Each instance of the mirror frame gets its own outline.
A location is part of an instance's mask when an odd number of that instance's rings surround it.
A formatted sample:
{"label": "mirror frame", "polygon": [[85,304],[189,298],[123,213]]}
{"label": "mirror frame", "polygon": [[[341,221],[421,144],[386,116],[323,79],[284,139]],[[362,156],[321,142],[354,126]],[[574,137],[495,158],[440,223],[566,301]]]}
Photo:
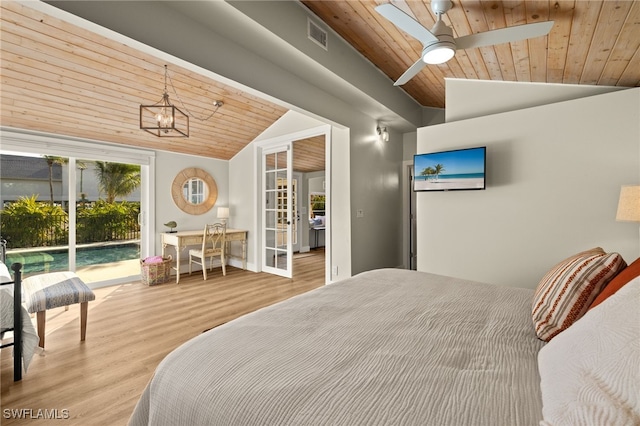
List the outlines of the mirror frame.
{"label": "mirror frame", "polygon": [[[171,192],[172,198],[177,207],[186,213],[194,215],[200,215],[209,211],[214,205],[217,199],[218,191],[216,183],[212,176],[202,169],[193,167],[184,169],[176,175],[171,186]],[[183,195],[183,187],[186,182],[194,178],[199,178],[208,186],[208,196],[201,204],[194,204],[185,199]]]}

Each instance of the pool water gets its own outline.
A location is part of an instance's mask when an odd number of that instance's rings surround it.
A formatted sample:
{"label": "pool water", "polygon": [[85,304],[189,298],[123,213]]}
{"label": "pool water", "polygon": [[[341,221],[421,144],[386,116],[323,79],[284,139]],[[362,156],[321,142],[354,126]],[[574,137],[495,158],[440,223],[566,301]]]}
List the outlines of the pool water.
{"label": "pool water", "polygon": [[[77,268],[126,260],[136,259],[140,259],[140,246],[136,243],[131,244],[126,244],[110,245],[94,247],[79,247],[76,251],[76,266]],[[7,264],[11,264],[15,262],[21,262],[23,265],[23,275],[31,274],[45,271],[47,265],[49,272],[68,270],[68,250],[63,250],[51,251],[45,250],[37,252],[29,252],[7,253]]]}

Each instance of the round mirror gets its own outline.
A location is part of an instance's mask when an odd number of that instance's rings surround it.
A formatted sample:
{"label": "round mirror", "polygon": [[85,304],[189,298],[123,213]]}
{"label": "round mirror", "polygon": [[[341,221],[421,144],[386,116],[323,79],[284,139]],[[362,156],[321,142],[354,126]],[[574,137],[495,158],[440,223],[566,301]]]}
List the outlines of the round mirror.
{"label": "round mirror", "polygon": [[177,174],[172,184],[171,192],[173,200],[177,207],[183,211],[190,214],[197,215],[205,213],[211,209],[214,205],[218,195],[217,186],[213,178],[204,170],[197,168],[187,168]]}

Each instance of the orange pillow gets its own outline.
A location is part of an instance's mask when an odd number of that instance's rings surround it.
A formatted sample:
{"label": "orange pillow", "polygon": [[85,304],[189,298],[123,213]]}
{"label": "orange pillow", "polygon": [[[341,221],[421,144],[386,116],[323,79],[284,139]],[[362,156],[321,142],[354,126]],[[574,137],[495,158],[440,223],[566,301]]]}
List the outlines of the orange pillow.
{"label": "orange pillow", "polygon": [[624,269],[612,280],[606,286],[594,300],[590,306],[589,310],[601,303],[629,282],[640,275],[640,257]]}

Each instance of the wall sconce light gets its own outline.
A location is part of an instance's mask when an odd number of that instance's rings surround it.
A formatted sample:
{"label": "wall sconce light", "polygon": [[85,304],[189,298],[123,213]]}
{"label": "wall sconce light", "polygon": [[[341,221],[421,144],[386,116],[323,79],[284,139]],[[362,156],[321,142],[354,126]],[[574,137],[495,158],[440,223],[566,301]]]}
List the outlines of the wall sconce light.
{"label": "wall sconce light", "polygon": [[389,134],[387,128],[388,127],[381,127],[379,124],[376,129],[378,135],[384,142],[388,142],[389,140]]}

